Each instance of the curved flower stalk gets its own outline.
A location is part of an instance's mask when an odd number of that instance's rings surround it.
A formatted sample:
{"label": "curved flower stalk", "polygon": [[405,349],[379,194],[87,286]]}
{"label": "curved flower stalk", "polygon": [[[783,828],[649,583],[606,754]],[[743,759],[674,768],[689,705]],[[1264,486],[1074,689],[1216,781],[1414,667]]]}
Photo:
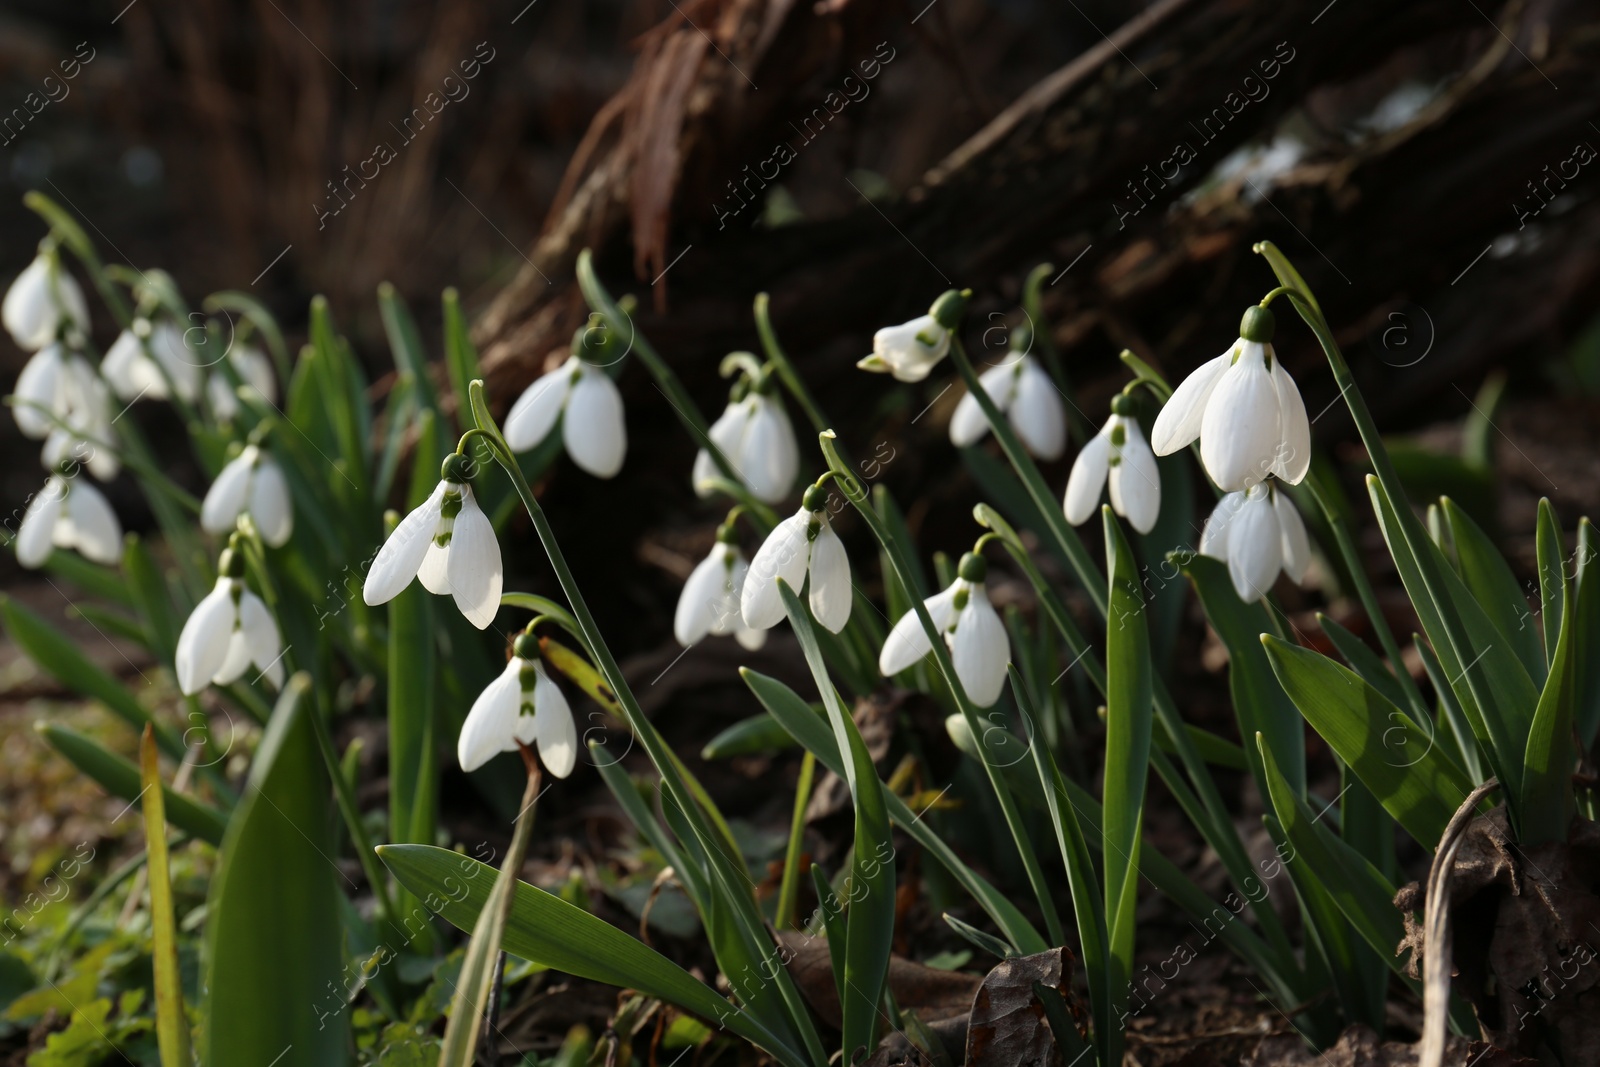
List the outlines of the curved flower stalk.
{"label": "curved flower stalk", "polygon": [[[1009,639],[1004,626],[988,598],[985,584],[987,561],[976,552],[968,552],[960,560],[957,579],[943,591],[924,600],[924,607],[949,648],[955,672],[972,703],[979,708],[993,706],[1004,689],[1010,657]],[[932,643],[916,612],[910,610],[897,621],[884,643],[878,666],[885,678],[901,672],[932,653]]]}
{"label": "curved flower stalk", "polygon": [[219,561],[219,576],[213,590],[200,601],[184,625],[176,648],[175,667],[180,690],[185,695],[197,694],[209,684],[227,685],[239,679],[253,663],[274,688],[281,687],[284,675],[281,640],[277,625],[261,598],[247,588],[243,580],[245,562],[241,537],[234,533]]}
{"label": "curved flower stalk", "polygon": [[842,542],[832,529],[826,507],[827,492],[821,483],[807,488],[800,509],[775,527],[752,560],[740,597],[740,609],[745,626],[755,630],[768,630],[784,618],[785,610],[776,580],[781,578],[798,592],[810,576],[809,605],[818,622],[834,634],[843,631],[851,612],[853,589],[848,558]]}
{"label": "curved flower stalk", "polygon": [[970,292],[950,290],[941,295],[930,308],[929,313],[898,325],[877,330],[873,339],[873,353],[858,362],[858,368],[877,373],[891,373],[897,380],[913,383],[922,381],[949,352],[952,330],[959,324]]}
{"label": "curved flower stalk", "polygon": [[255,444],[249,444],[223,468],[204,499],[201,511],[201,525],[207,532],[219,535],[227,533],[234,528],[240,515],[248,513],[260,531],[263,542],[273,547],[280,547],[287,542],[293,530],[293,513],[287,482],[281,469],[274,459]]}
{"label": "curved flower stalk", "polygon": [[611,346],[597,312],[574,336],[571,355],[561,366],[539,378],[517,399],[505,421],[505,439],[513,451],[523,452],[541,443],[561,421],[564,447],[578,466],[596,477],[611,478],[620,470],[626,454],[627,440],[621,393],[605,370]]}
{"label": "curved flower stalk", "polygon": [[1167,455],[1199,439],[1202,462],[1213,481],[1227,492],[1247,489],[1271,475],[1289,484],[1298,484],[1308,472],[1311,455],[1310,424],[1298,388],[1271,348],[1275,319],[1265,306],[1251,306],[1242,319],[1240,337],[1229,350],[1195,370],[1178,386],[1154,423],[1151,442],[1156,455]]}
{"label": "curved flower stalk", "polygon": [[[240,378],[241,386],[251,388],[269,404],[277,405],[277,387],[271,364],[263,352],[253,346],[241,343],[232,347],[225,359]],[[232,421],[239,411],[238,395],[234,385],[220,369],[214,369],[207,380],[206,393],[211,409],[220,421]]]}
{"label": "curved flower stalk", "polygon": [[674,615],[674,637],[686,649],[705,637],[732,634],[741,646],[751,651],[761,648],[766,640],[766,631],[746,625],[742,616],[740,602],[750,568],[738,546],[733,524],[734,515],[719,528],[716,541],[708,554],[692,571],[684,586]]}
{"label": "curved flower stalk", "polygon": [[[787,497],[799,472],[799,451],[793,427],[770,377],[763,373],[756,378],[739,381],[722,415],[709,427],[710,442],[720,450],[756,499],[772,505]],[[691,475],[696,493],[703,498],[714,493],[714,482],[721,474],[709,450],[702,448],[696,457]]]}
{"label": "curved flower stalk", "polygon": [[514,640],[512,656],[503,672],[478,696],[469,712],[458,739],[457,756],[463,771],[474,771],[496,755],[536,745],[540,761],[550,773],[561,779],[569,776],[577,761],[578,735],[569,704],[558,686],[548,676],[541,661],[538,643],[531,626]]}
{"label": "curved flower stalk", "polygon": [[[1055,460],[1063,454],[1066,440],[1066,414],[1060,395],[1048,373],[1030,354],[1013,352],[1004,362],[983,372],[978,379],[996,407],[1007,416],[1017,436],[1032,455],[1043,460]],[[958,403],[950,423],[950,440],[957,447],[971,446],[989,433],[989,424],[976,398],[969,391]]]}
{"label": "curved flower stalk", "polygon": [[1063,506],[1065,517],[1074,525],[1081,525],[1096,513],[1102,491],[1109,483],[1110,502],[1114,511],[1129,521],[1140,534],[1148,534],[1159,516],[1161,497],[1160,478],[1155,456],[1146,440],[1134,415],[1134,402],[1125,394],[1119,394],[1112,400],[1112,413],[1097,435],[1086,444],[1074,462],[1065,493]]}
{"label": "curved flower stalk", "polygon": [[1261,482],[1244,491],[1227,494],[1218,503],[1201,533],[1200,554],[1226,562],[1234,588],[1242,600],[1249,602],[1265,598],[1280,571],[1296,584],[1302,584],[1310,561],[1309,539],[1302,519],[1288,495],[1271,482]]}
{"label": "curved flower stalk", "polygon": [[30,502],[15,537],[15,550],[18,563],[25,568],[34,569],[44,565],[53,547],[76,549],[86,558],[98,563],[114,566],[122,557],[122,529],[114,511],[99,490],[84,480],[71,478],[64,473],[55,473],[48,478],[44,487]]}
{"label": "curved flower stalk", "polygon": [[363,599],[368,606],[386,603],[408,586],[414,576],[432,593],[452,596],[461,613],[478,629],[487,628],[498,610],[503,576],[501,553],[491,524],[477,503],[467,477],[467,458],[459,452],[448,455],[441,466],[441,481],[425,502],[402,519],[374,558],[363,586]]}
{"label": "curved flower stalk", "polygon": [[86,300],[77,282],[61,265],[54,244],[40,250],[33,261],[14,280],[0,303],[0,317],[18,346],[28,352],[37,352],[63,336],[77,344],[87,334],[90,320]]}
{"label": "curved flower stalk", "polygon": [[203,369],[187,346],[183,332],[167,318],[153,324],[149,319],[141,317],[120,333],[106,354],[100,372],[118,397],[129,402],[142,398],[170,399],[174,392],[184,403],[193,403],[199,394]]}

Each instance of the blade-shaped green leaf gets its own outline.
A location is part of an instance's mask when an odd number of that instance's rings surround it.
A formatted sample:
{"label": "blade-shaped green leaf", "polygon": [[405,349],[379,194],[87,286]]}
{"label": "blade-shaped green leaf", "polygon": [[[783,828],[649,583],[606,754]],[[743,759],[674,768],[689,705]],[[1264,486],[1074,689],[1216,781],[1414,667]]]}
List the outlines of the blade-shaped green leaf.
{"label": "blade-shaped green leaf", "polygon": [[470,424],[469,384],[478,376],[478,354],[471,340],[457,290],[448,287],[442,294],[445,360],[455,402],[459,429],[464,431]]}
{"label": "blade-shaped green leaf", "polygon": [[[40,722],[34,727],[47,743],[76,767],[112,794],[133,803],[139,798],[142,789],[139,768],[130,761],[109,751],[91,739],[63,726]],[[164,786],[165,817],[175,827],[214,846],[221,843],[228,820],[227,814],[211,806],[195,801]]]}
{"label": "blade-shaped green leaf", "polygon": [[[1573,625],[1563,625],[1553,647],[1553,657],[1528,737],[1523,768],[1520,841],[1527,845],[1566,841],[1573,811],[1574,797],[1572,775],[1578,763],[1572,740],[1575,702],[1573,660]],[[1552,562],[1555,570],[1550,579],[1553,588],[1545,592],[1547,633],[1552,633],[1552,610],[1556,619],[1562,618],[1570,590],[1558,553]],[[1543,518],[1541,514],[1540,555],[1544,556]]]}
{"label": "blade-shaped green leaf", "polygon": [[1323,655],[1263,634],[1261,640],[1283,687],[1308,721],[1394,817],[1423,846],[1431,850],[1472,787],[1458,769],[1435,748],[1436,734],[1421,726],[1353,672]]}
{"label": "blade-shaped green leaf", "polygon": [[[678,1006],[755,1043],[789,1067],[804,1067],[806,1061],[763,1028],[754,1018],[654,950],[598,918],[536,887],[518,881],[501,945],[507,952],[565,973],[622,988],[633,989]],[[429,845],[389,845],[378,848],[380,856],[399,881],[459,929],[470,930],[489,899],[496,869],[455,852]]]}
{"label": "blade-shaped green leaf", "polygon": [[164,811],[165,788],[160,778],[157,749],[152,730],[147,725],[140,743],[141,803],[146,838],[147,870],[150,899],[152,958],[158,1043],[162,1067],[190,1067],[189,1026],[184,1013],[178,961],[177,938],[166,838],[167,826]]}
{"label": "blade-shaped green leaf", "polygon": [[312,731],[311,679],[301,672],[288,680],[256,753],[248,784],[227,830],[211,885],[205,932],[202,1063],[221,1067],[267,1059],[291,1050],[307,1062],[335,1065],[347,1062],[350,1050],[348,1011],[320,1017],[316,1008],[330,988],[342,988],[342,934],[339,923],[340,875],[330,855],[329,782]]}
{"label": "blade-shaped green leaf", "polygon": [[1512,648],[1535,683],[1542,681],[1546,663],[1526,593],[1502,555],[1484,531],[1449,497],[1441,499],[1443,513],[1448,524],[1462,581]]}
{"label": "blade-shaped green leaf", "polygon": [[1600,539],[1594,526],[1586,517],[1579,522],[1576,556],[1575,608],[1571,614],[1574,621],[1575,718],[1581,745],[1585,752],[1591,747],[1600,728]]}
{"label": "blade-shaped green leaf", "polygon": [[1402,708],[1408,707],[1408,698],[1402,687],[1383,660],[1363,640],[1328,616],[1319,612],[1317,616],[1318,622],[1330,641],[1352,669],[1393,703]]}
{"label": "blade-shaped green leaf", "polygon": [[1539,503],[1536,532],[1536,546],[1541,602],[1541,617],[1546,661],[1552,665],[1556,657],[1556,648],[1568,597],[1565,546],[1558,520],[1548,498],[1542,498]]}

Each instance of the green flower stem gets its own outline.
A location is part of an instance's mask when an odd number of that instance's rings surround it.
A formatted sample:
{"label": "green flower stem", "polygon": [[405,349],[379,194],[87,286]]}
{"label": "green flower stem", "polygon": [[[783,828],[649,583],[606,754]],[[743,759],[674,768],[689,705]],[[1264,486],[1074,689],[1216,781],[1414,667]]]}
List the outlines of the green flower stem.
{"label": "green flower stem", "polygon": [[[694,832],[728,898],[736,904],[733,915],[752,955],[763,956],[764,931],[742,858],[727,856],[725,846],[706,822],[705,813],[679,771],[681,764],[644,714],[592,616],[543,511],[487,409],[482,380],[472,381],[469,390],[474,422],[489,435],[498,460],[510,478],[527,511],[570,605],[586,646],[615,697],[633,733],[655,765],[665,790]],[[825,1067],[827,1058],[806,1006],[786,969],[776,968],[774,981],[787,1009],[791,1026],[803,1039],[808,1056],[817,1067]],[[579,276],[594,278],[585,253],[579,260]]]}
{"label": "green flower stem", "polygon": [[996,438],[1046,522],[1051,534],[1065,555],[1080,586],[1088,596],[1099,619],[1104,620],[1107,612],[1107,584],[1082,541],[1067,523],[1059,501],[1018,439],[1005,416],[1001,413],[983,388],[959,337],[952,331],[951,358],[968,389],[983,411]]}
{"label": "green flower stem", "polygon": [[778,339],[770,319],[769,297],[766,292],[756,294],[754,301],[754,318],[764,352],[776,371],[780,379],[812,424],[815,431],[820,433],[829,428],[830,424],[784,351]]}
{"label": "green flower stem", "polygon": [[594,655],[583,630],[569,611],[553,601],[535,594],[516,592],[504,592],[500,601],[502,606],[515,607],[536,613],[536,617],[542,617],[557,624],[577,640],[592,660]]}
{"label": "green flower stem", "polygon": [[1320,489],[1314,478],[1308,478],[1304,484],[1322,512],[1349,573],[1359,600],[1391,665],[1392,673],[1406,694],[1413,713],[1419,723],[1431,720],[1431,716],[1416,684],[1406,667],[1399,647],[1378,603],[1375,591],[1366,572],[1346,519]]}
{"label": "green flower stem", "polygon": [[1169,400],[1174,391],[1162,375],[1146,362],[1130,350],[1124,348],[1118,357],[1135,375],[1136,382],[1145,384],[1164,405]]}
{"label": "green flower stem", "polygon": [[803,835],[806,809],[811,795],[816,763],[815,754],[808,750],[803,755],[795,796],[791,825],[774,924],[777,929],[798,929],[796,912],[801,875],[800,868],[803,851]]}
{"label": "green flower stem", "polygon": [[[978,747],[983,765],[1017,847],[1046,924],[1046,931],[1051,944],[1064,944],[1065,933],[1047,882],[1015,801],[1000,769],[994,766],[980,742]],[[868,525],[887,553],[904,588],[914,588],[913,569],[904,547],[890,532],[876,512],[866,491],[855,479],[834,446],[834,435],[830,429],[819,435],[822,450],[842,492]],[[955,672],[950,652],[921,599],[914,599],[912,605],[930,642],[939,670],[955,697],[961,714],[975,739],[982,739],[987,724],[972,704]]]}

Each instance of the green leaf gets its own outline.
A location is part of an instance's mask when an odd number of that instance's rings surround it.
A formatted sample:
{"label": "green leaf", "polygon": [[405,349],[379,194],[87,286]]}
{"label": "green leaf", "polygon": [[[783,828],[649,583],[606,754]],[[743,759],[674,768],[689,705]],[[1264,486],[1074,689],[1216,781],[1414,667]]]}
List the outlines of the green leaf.
{"label": "green leaf", "polygon": [[390,602],[388,609],[387,706],[390,812],[390,841],[431,843],[433,839],[433,781],[437,774],[434,731],[435,649],[431,594],[415,581]]}
{"label": "green leaf", "polygon": [[1132,971],[1143,814],[1151,743],[1153,708],[1152,677],[1147,626],[1136,561],[1110,506],[1102,508],[1109,576],[1107,627],[1106,749],[1102,831],[1106,916],[1110,960],[1108,986],[1118,1000],[1113,1010],[1122,1011]]}
{"label": "green leaf", "polygon": [[382,282],[378,287],[380,314],[396,367],[404,375],[410,376],[414,381],[419,401],[424,407],[437,411],[438,401],[427,375],[427,356],[415,322],[404,299],[390,282]]}
{"label": "green leaf", "polygon": [[164,809],[165,788],[160,777],[157,751],[152,730],[147,725],[140,743],[141,803],[146,838],[147,864],[146,868],[149,885],[156,1023],[162,1067],[191,1067],[188,1023],[184,1012],[180,980],[176,928],[166,840],[167,827]]}
{"label": "green leaf", "polygon": [[1402,708],[1408,707],[1408,698],[1402,686],[1381,658],[1363,640],[1328,616],[1318,611],[1317,618],[1322,629],[1336,649],[1355,672],[1393,703]]}
{"label": "green leaf", "polygon": [[765,713],[758,714],[727,727],[706,743],[701,752],[701,758],[706,761],[725,759],[743,755],[775,753],[794,747],[796,743],[781,724]]}
{"label": "green leaf", "polygon": [[[899,797],[886,790],[883,797],[891,820],[918,843],[960,883],[1023,955],[1046,950],[1049,946],[1007,896],[965,864],[920,815],[914,814]],[[805,749],[815,754],[821,764],[841,777],[845,776],[845,765],[833,733],[810,705],[783,683],[744,667],[739,673],[761,703]]]}
{"label": "green leaf", "polygon": [[471,424],[468,414],[470,410],[469,385],[478,375],[478,354],[472,342],[460,304],[458,292],[453,288],[447,288],[442,294],[445,358],[449,378],[456,402],[458,428],[464,431]]}
{"label": "green leaf", "polygon": [[[518,881],[501,945],[507,952],[558,971],[621,988],[629,988],[679,1006],[758,1045],[788,1067],[804,1067],[806,1061],[747,1013],[656,951],[592,915],[544,891]],[[399,881],[459,929],[470,930],[488,901],[496,873],[494,868],[448,850],[428,845],[389,845],[378,848],[379,855]]]}
{"label": "green leaf", "polygon": [[[1296,794],[1303,795],[1306,787],[1304,729],[1300,716],[1273,674],[1259,639],[1261,634],[1273,629],[1272,620],[1261,600],[1245,604],[1234,591],[1226,563],[1203,555],[1188,555],[1180,568],[1193,582],[1207,616],[1228,651],[1230,688],[1241,737],[1250,738],[1263,734]],[[1257,784],[1264,795],[1267,788],[1260,760],[1250,745],[1244,750]]]}
{"label": "green leaf", "polygon": [[123,567],[133,599],[148,635],[152,650],[161,661],[168,662],[173,659],[181,626],[174,617],[169,589],[145,542],[135,532],[125,536],[123,556]]}
{"label": "green leaf", "polygon": [[[1572,775],[1578,763],[1572,740],[1575,697],[1573,661],[1573,625],[1561,626],[1552,650],[1553,657],[1528,736],[1523,771],[1520,833],[1519,842],[1529,845],[1566,841],[1574,803]],[[1560,553],[1556,552],[1552,561],[1554,572],[1550,579],[1553,588],[1545,591],[1545,632],[1552,633],[1552,618],[1561,619],[1570,590],[1563,571]],[[1546,553],[1544,522],[1549,503],[1542,503],[1539,543],[1542,573]]]}
{"label": "green leaf", "polygon": [[348,1012],[320,1018],[314,1006],[343,981],[338,872],[330,855],[329,783],[312,732],[311,678],[302,671],[288,680],[257,750],[248,783],[222,845],[209,897],[205,937],[205,1002],[203,1006],[202,1063],[220,1067],[269,1059],[291,1049],[306,1062],[335,1065],[347,1062],[350,1044]]}
{"label": "green leaf", "polygon": [[1548,663],[1553,664],[1568,594],[1567,581],[1565,573],[1566,554],[1559,522],[1548,498],[1541,498],[1538,508],[1536,539],[1544,646]]}
{"label": "green leaf", "polygon": [[1434,849],[1452,815],[1465,800],[1472,787],[1454,764],[1435,748],[1435,733],[1421,726],[1353,672],[1322,655],[1263,634],[1261,640],[1282,685],[1306,719],[1363,782],[1390,813],[1424,848]]}
{"label": "green leaf", "polygon": [[858,728],[830,679],[812,624],[809,609],[781,578],[777,581],[790,621],[819,690],[840,753],[849,753],[845,777],[853,797],[856,821],[850,874],[847,883],[846,941],[841,1002],[844,1062],[854,1064],[863,1053],[869,1058],[875,1050],[879,1006],[887,980],[895,923],[895,855],[882,784]]}
{"label": "green leaf", "polygon": [[1574,629],[1575,715],[1580,742],[1584,752],[1590,749],[1600,728],[1600,540],[1593,525],[1586,517],[1579,521],[1576,573],[1575,609],[1571,614]]}
{"label": "green leaf", "polygon": [[[112,794],[132,803],[139,799],[142,791],[139,768],[129,760],[110,752],[93,740],[63,726],[40,722],[34,727],[47,743],[76,767]],[[165,817],[173,826],[214,846],[221,844],[229,816],[213,807],[198,802],[163,785]]]}
{"label": "green leaf", "polygon": [[1526,594],[1505,560],[1488,536],[1452,499],[1445,497],[1440,502],[1448,524],[1462,581],[1515,652],[1531,679],[1542,683],[1546,662]]}

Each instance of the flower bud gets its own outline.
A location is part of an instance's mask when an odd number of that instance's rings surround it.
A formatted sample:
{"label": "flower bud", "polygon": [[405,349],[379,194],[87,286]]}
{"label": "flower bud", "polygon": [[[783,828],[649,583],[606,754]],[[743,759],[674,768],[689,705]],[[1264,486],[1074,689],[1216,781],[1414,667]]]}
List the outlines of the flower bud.
{"label": "flower bud", "polygon": [[971,293],[971,289],[958,291],[952,289],[941,294],[930,307],[929,313],[939,324],[947,329],[953,329],[958,326],[965,311],[966,305]]}

